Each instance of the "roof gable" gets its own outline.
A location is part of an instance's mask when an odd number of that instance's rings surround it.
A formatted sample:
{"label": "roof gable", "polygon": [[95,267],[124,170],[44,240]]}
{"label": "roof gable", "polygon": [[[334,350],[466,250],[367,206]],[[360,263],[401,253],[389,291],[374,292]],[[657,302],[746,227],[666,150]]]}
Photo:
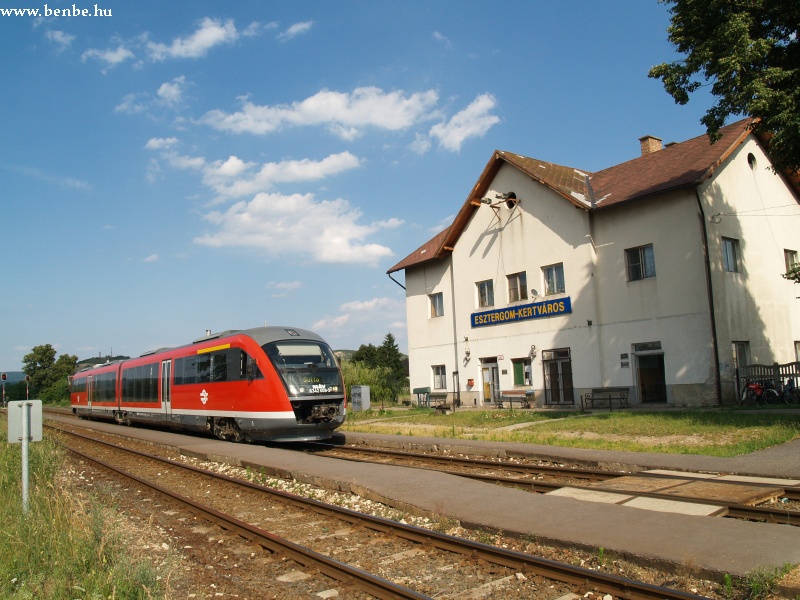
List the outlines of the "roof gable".
{"label": "roof gable", "polygon": [[[387,271],[391,273],[431,260],[438,259],[451,252],[475,211],[479,208],[490,186],[503,164],[511,165],[541,184],[545,185],[581,210],[597,210],[672,190],[699,184],[712,175],[719,166],[750,134],[752,119],[745,119],[720,129],[720,139],[712,144],[706,134],[688,140],[594,173],[502,151],[495,151],[451,225]],[[800,173],[788,181],[797,193]]]}

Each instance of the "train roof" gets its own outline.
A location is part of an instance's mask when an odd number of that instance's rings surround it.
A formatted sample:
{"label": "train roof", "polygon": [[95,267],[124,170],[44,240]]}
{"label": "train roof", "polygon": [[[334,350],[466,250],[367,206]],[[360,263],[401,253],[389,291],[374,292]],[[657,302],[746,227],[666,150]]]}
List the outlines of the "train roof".
{"label": "train roof", "polygon": [[192,344],[196,344],[215,339],[223,338],[235,335],[246,335],[252,338],[261,346],[267,343],[295,338],[306,339],[311,339],[324,342],[323,338],[317,334],[305,329],[279,326],[267,326],[242,330],[229,330],[204,336],[193,341]]}
{"label": "train roof", "polygon": [[308,330],[297,328],[278,326],[268,326],[239,330],[227,330],[215,333],[211,333],[196,339],[190,343],[175,347],[167,347],[149,351],[140,355],[140,357],[148,356],[176,349],[188,347],[197,344],[216,339],[220,339],[236,335],[247,335],[257,342],[259,346],[272,342],[294,338],[307,339],[324,342],[323,338],[317,334]]}

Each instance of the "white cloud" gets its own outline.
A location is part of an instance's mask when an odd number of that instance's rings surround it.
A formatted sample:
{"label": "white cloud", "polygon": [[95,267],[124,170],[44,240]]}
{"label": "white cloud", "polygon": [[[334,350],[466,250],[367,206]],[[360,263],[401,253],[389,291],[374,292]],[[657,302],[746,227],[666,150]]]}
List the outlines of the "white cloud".
{"label": "white cloud", "polygon": [[120,112],[130,114],[138,114],[146,111],[151,102],[149,96],[145,94],[127,94],[119,104],[114,108],[115,112]]}
{"label": "white cloud", "polygon": [[445,36],[437,31],[433,31],[433,39],[438,42],[442,43],[445,47],[450,48],[452,45],[450,39]]}
{"label": "white cloud", "polygon": [[500,122],[500,118],[490,112],[496,105],[496,99],[490,94],[484,94],[479,96],[466,108],[452,117],[449,121],[435,125],[430,129],[429,135],[439,141],[439,146],[447,150],[458,152],[466,140],[476,137],[482,137],[493,126]]}
{"label": "white cloud", "polygon": [[131,114],[139,114],[151,111],[155,108],[165,108],[171,110],[178,110],[182,105],[185,91],[188,86],[185,76],[179,76],[161,84],[153,95],[145,92],[127,94],[115,108],[115,112]]}
{"label": "white cloud", "polygon": [[180,76],[175,78],[170,82],[163,83],[158,89],[156,94],[162,104],[173,107],[181,103],[186,84],[185,76]]}
{"label": "white cloud", "polygon": [[39,168],[12,165],[5,168],[31,178],[67,189],[75,189],[85,191],[90,191],[94,188],[90,183],[76,178],[51,174]]}
{"label": "white cloud", "polygon": [[312,194],[298,194],[288,195],[259,193],[250,201],[240,201],[224,211],[213,211],[204,216],[206,220],[218,228],[217,232],[194,239],[196,243],[213,247],[245,247],[259,249],[270,257],[289,256],[296,258],[309,257],[317,262],[326,263],[359,264],[376,265],[379,260],[394,254],[388,247],[366,241],[368,237],[384,229],[397,226],[402,222],[396,219],[364,225],[358,223],[363,214],[343,199],[317,201]]}
{"label": "white cloud", "polygon": [[430,138],[426,135],[418,133],[415,136],[415,140],[410,145],[411,150],[418,154],[422,155],[426,153],[430,150],[432,144]]}
{"label": "white cloud", "polygon": [[405,303],[403,299],[383,297],[366,300],[357,300],[341,304],[337,315],[327,315],[313,324],[310,329],[331,337],[327,341],[336,344],[339,338],[345,336],[349,339],[360,338],[365,343],[371,343],[380,344],[387,331],[393,330],[397,340],[405,339]]}
{"label": "white cloud", "polygon": [[152,254],[143,259],[143,262],[149,263],[151,262],[155,262],[159,260],[159,258],[158,254]]}
{"label": "white cloud", "polygon": [[313,21],[309,21],[305,22],[300,22],[292,25],[284,32],[279,35],[278,38],[284,40],[290,40],[297,36],[301,34],[307,33],[311,29],[313,25]]}
{"label": "white cloud", "polygon": [[303,287],[303,283],[299,281],[292,281],[290,282],[271,282],[266,285],[267,289],[276,290],[270,297],[276,298],[287,297],[293,292]]}
{"label": "white cloud", "polygon": [[255,173],[256,163],[245,162],[233,155],[223,162],[217,161],[204,166],[203,184],[214,190],[219,197],[236,198],[247,196],[272,189],[276,184],[312,181],[322,179],[359,167],[360,163],[359,158],[347,151],[331,155],[319,161],[308,159],[264,163]]}
{"label": "white cloud", "polygon": [[76,37],[76,36],[57,30],[49,30],[45,32],[45,38],[58,46],[58,50],[62,51],[69,47]]}
{"label": "white cloud", "polygon": [[323,90],[304,100],[287,105],[261,106],[242,98],[242,110],[229,114],[219,110],[208,111],[200,120],[218,130],[236,133],[267,134],[286,126],[311,126],[326,125],[332,133],[346,139],[352,139],[364,128],[369,126],[392,131],[402,130],[431,117],[430,112],[439,99],[437,93],[432,90],[408,95],[401,91],[386,92],[376,87],[362,87],[347,93]]}
{"label": "white cloud", "polygon": [[148,140],[145,146],[146,149],[155,150],[160,150],[164,149],[169,148],[177,144],[178,140],[174,137],[167,138],[152,138]]}
{"label": "white cloud", "polygon": [[197,30],[189,36],[176,38],[170,45],[152,42],[146,42],[152,60],[162,61],[168,58],[199,58],[205,56],[209,50],[218,45],[231,43],[238,39],[239,35],[231,18],[224,22],[206,17],[200,23]]}
{"label": "white cloud", "polygon": [[91,49],[84,51],[81,58],[84,63],[89,59],[94,59],[99,61],[105,65],[104,71],[135,57],[134,53],[122,44],[115,49],[107,49],[103,50],[97,49]]}

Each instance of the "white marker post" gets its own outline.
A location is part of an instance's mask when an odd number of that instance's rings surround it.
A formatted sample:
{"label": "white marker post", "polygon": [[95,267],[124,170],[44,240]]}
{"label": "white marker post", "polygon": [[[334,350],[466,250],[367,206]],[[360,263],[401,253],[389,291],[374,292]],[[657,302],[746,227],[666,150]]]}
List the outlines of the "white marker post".
{"label": "white marker post", "polygon": [[42,404],[40,400],[28,400],[24,401],[13,401],[8,403],[8,443],[22,443],[22,498],[23,512],[27,515],[28,509],[29,487],[29,441],[42,441]]}

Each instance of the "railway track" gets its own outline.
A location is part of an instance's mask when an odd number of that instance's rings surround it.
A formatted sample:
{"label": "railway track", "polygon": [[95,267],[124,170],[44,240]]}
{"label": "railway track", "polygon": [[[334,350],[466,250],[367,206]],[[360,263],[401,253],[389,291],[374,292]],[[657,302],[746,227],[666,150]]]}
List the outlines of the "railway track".
{"label": "railway track", "polygon": [[[450,474],[528,490],[537,493],[547,493],[566,487],[582,490],[598,490],[614,493],[631,493],[633,478],[681,482],[693,478],[693,474],[635,473],[622,473],[606,470],[544,464],[537,461],[529,462],[497,461],[358,446],[341,446],[319,443],[304,444],[318,454],[352,461],[400,464],[407,467],[434,468]],[[743,483],[732,481],[717,481],[716,498],[707,489],[705,494],[685,495],[673,488],[667,493],[637,490],[636,495],[641,497],[701,504],[712,503],[721,507],[725,517],[800,526],[800,486],[778,486],[767,483]],[[771,499],[773,504],[760,506],[737,502],[724,501],[725,491],[738,492],[744,487],[753,488],[750,497]],[[615,487],[614,480],[624,481],[625,486]],[[774,502],[779,496],[781,502]]]}
{"label": "railway track", "polygon": [[[70,441],[64,444],[83,460],[130,479],[207,520],[272,552],[288,557],[308,570],[316,570],[363,594],[379,598],[474,597],[528,598],[561,596],[558,590],[581,595],[591,590],[631,600],[701,598],[695,594],[639,582],[614,575],[535,557],[530,555],[456,537],[296,496],[157,456],[59,428]],[[260,527],[265,522],[275,531],[271,534]],[[350,560],[337,560],[334,556],[351,555]],[[134,465],[137,475],[130,473]]]}

